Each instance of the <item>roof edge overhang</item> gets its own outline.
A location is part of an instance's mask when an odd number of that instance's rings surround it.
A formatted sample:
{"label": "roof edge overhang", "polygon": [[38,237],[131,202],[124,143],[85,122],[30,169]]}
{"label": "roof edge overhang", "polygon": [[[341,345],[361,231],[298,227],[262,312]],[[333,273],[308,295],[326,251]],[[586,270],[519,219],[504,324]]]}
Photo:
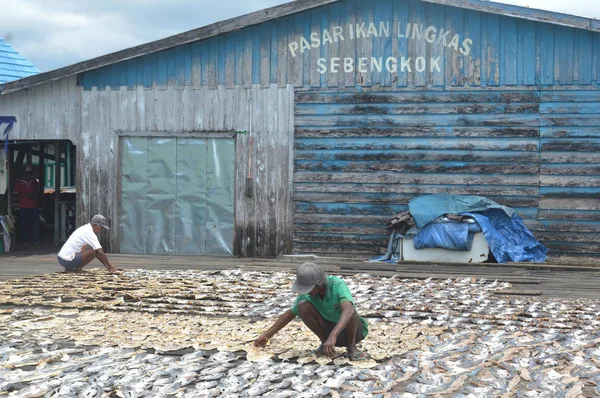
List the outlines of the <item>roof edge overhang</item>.
{"label": "roof edge overhang", "polygon": [[137,57],[164,50],[177,46],[209,38],[273,20],[340,1],[341,0],[297,0],[291,2],[258,11],[241,16],[214,23],[209,25],[148,43],[115,52],[68,66],[0,85],[0,95],[6,94],[24,89],[32,86],[67,77]]}
{"label": "roof edge overhang", "polygon": [[596,19],[543,10],[520,6],[494,2],[483,0],[420,0],[429,3],[450,6],[476,11],[495,14],[529,20],[536,22],[548,23],[558,25],[597,32],[600,32],[600,21]]}
{"label": "roof edge overhang", "polygon": [[[338,2],[343,0],[296,0],[291,2],[218,22],[159,40],[122,50],[61,68],[0,85],[0,95],[7,94],[40,84],[85,72],[137,57],[164,50],[177,46],[209,38],[273,20],[279,18]],[[429,3],[455,7],[546,23],[587,30],[600,33],[600,21],[594,19],[512,5],[481,0],[420,0]]]}

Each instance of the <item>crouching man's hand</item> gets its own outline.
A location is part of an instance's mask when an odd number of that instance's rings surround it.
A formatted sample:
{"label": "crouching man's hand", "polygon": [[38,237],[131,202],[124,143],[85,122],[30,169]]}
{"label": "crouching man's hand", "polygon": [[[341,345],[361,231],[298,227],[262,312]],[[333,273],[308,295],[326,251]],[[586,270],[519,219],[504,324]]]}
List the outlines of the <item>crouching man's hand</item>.
{"label": "crouching man's hand", "polygon": [[265,347],[269,340],[269,339],[268,335],[267,337],[264,333],[259,336],[258,336],[254,342],[254,346],[257,347]]}
{"label": "crouching man's hand", "polygon": [[118,274],[119,272],[114,266],[110,265],[107,269],[110,274]]}

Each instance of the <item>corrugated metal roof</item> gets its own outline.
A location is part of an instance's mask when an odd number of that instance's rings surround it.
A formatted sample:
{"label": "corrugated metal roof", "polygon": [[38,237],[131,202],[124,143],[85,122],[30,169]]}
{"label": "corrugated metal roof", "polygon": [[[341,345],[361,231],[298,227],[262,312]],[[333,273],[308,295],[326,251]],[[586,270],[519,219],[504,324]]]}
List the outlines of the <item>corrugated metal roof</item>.
{"label": "corrugated metal roof", "polygon": [[29,61],[24,57],[9,44],[7,42],[0,38],[0,84],[6,83],[28,77],[40,73],[40,71]]}
{"label": "corrugated metal roof", "polygon": [[[341,1],[342,0],[298,0],[212,24],[163,39],[105,55],[89,60],[5,84],[0,83],[0,95],[20,90],[28,87],[106,66],[137,57],[175,47],[184,44],[201,40],[239,30],[244,28]],[[541,10],[501,3],[497,3],[486,0],[420,0],[425,2],[467,9],[476,11],[553,24],[596,32],[600,32],[600,20]]]}

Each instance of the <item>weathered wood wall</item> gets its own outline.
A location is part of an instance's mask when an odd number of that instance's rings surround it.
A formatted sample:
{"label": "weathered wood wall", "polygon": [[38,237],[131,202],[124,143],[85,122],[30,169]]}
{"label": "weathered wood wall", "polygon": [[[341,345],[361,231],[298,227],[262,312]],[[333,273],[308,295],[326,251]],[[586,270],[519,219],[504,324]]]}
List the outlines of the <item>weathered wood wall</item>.
{"label": "weathered wood wall", "polygon": [[408,200],[422,194],[445,193],[482,195],[515,209],[530,228],[536,229],[539,189],[539,94],[534,91],[488,91],[360,92],[354,93],[314,92],[298,93],[296,97],[295,168],[294,180],[296,219],[295,250],[306,252],[330,252],[372,254],[385,251],[387,243],[384,227],[389,217],[408,209]]}
{"label": "weathered wood wall", "polygon": [[550,248],[550,255],[587,256],[600,256],[600,241],[598,237],[600,230],[600,91],[542,91],[540,101],[540,159],[541,167],[540,176],[539,239]]}
{"label": "weathered wood wall", "polygon": [[296,95],[295,169],[294,180],[296,221],[294,247],[297,252],[328,252],[374,254],[385,250],[386,239],[382,227],[389,217],[407,209],[408,201],[418,195],[437,193],[472,194],[486,196],[501,204],[513,207],[540,241],[550,249],[550,256],[600,256],[597,234],[600,230],[600,157],[597,153],[600,145],[600,93],[596,91],[548,91],[544,90],[518,91],[482,91],[372,92],[301,92]]}
{"label": "weathered wood wall", "polygon": [[[555,254],[600,255],[594,236],[600,222],[597,198],[599,183],[597,119],[600,33],[414,0],[345,0],[239,30],[120,62],[78,75],[77,84],[70,78],[0,97],[0,113],[17,116],[19,120],[11,139],[71,139],[78,147],[79,221],[100,210],[116,220],[116,207],[103,198],[116,198],[118,132],[163,132],[174,135],[192,132],[246,130],[252,113],[256,150],[255,177],[258,185],[253,199],[243,197],[247,140],[237,137],[236,255],[272,255],[291,252],[294,214],[296,218],[295,251],[373,252],[385,247],[380,222],[406,207],[407,200],[418,194],[437,192],[477,193],[514,207]],[[296,174],[293,178],[293,132],[295,127]],[[351,59],[354,67],[346,69],[344,59]],[[295,111],[293,89],[298,92]]]}
{"label": "weathered wood wall", "polygon": [[[78,85],[75,75],[58,80],[34,86],[8,94],[0,95],[0,115],[9,115],[17,117],[17,122],[9,134],[8,140],[33,141],[47,141],[52,143],[56,140],[69,140],[77,147],[85,137],[82,134],[81,100],[82,90]],[[78,150],[76,162],[78,170],[85,170],[85,166],[88,161],[87,155]],[[92,214],[82,212],[82,206],[78,205],[76,218],[78,223],[82,220],[89,220]],[[78,187],[80,179],[84,173],[76,172]],[[84,197],[83,201],[88,201],[88,197]]]}
{"label": "weathered wood wall", "polygon": [[[274,256],[291,251],[292,209],[292,195],[293,87],[254,87],[247,89],[242,87],[213,89],[188,87],[184,89],[156,87],[152,89],[122,87],[118,90],[84,90],[76,85],[74,79],[67,79],[0,97],[0,114],[16,115],[18,121],[9,138],[19,140],[71,139],[77,147],[77,223],[87,222],[93,214],[102,213],[112,221],[118,220],[118,155],[119,135],[124,133],[175,136],[205,132],[220,132],[251,131],[254,140],[253,173],[256,189],[252,198],[245,197],[245,182],[248,166],[248,135],[238,134],[236,143],[235,242],[235,254],[246,256]],[[109,250],[118,250],[118,228],[113,228],[106,244]]]}
{"label": "weathered wood wall", "polygon": [[[114,220],[118,220],[117,184],[119,180],[117,148],[119,143],[118,134],[134,133],[144,135],[184,136],[196,132],[219,132],[250,131],[254,139],[253,172],[256,188],[252,198],[245,197],[245,182],[248,166],[248,135],[237,135],[236,146],[235,237],[235,254],[246,256],[274,256],[290,250],[291,242],[288,232],[292,227],[290,214],[292,210],[290,173],[292,169],[291,144],[293,137],[293,89],[273,86],[266,88],[255,87],[249,90],[239,87],[228,89],[222,86],[217,89],[187,87],[182,89],[172,87],[147,90],[140,86],[133,90],[122,87],[119,91],[94,89],[82,92],[82,122],[84,127],[80,151],[91,161],[81,165],[84,171],[80,181],[83,211],[90,214],[98,209],[107,214]],[[118,238],[113,231],[111,235],[111,246],[116,247]],[[104,180],[107,184],[96,184]]]}
{"label": "weathered wood wall", "polygon": [[80,138],[81,126],[81,113],[80,104],[81,88],[77,86],[75,76],[35,86],[6,95],[0,95],[0,115],[17,116],[17,121],[10,133],[9,139],[48,140],[60,140],[67,139],[76,144]]}

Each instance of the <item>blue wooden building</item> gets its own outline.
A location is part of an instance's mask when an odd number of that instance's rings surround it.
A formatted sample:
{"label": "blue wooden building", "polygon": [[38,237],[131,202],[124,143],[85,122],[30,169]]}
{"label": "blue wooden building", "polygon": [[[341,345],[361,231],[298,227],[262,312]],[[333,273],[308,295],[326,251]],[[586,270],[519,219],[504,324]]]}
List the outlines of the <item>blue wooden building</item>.
{"label": "blue wooden building", "polygon": [[[385,251],[387,238],[384,227],[387,218],[406,209],[411,197],[432,193],[478,194],[514,208],[552,256],[600,256],[600,130],[600,21],[478,0],[300,0],[0,86],[0,113],[18,117],[10,140],[69,140],[77,147],[77,211],[79,223],[97,213],[107,214],[114,226],[109,239],[110,250],[127,253],[218,254],[249,256],[273,256],[292,253],[332,253],[369,256]],[[252,193],[246,194],[247,178],[253,180]]]}

